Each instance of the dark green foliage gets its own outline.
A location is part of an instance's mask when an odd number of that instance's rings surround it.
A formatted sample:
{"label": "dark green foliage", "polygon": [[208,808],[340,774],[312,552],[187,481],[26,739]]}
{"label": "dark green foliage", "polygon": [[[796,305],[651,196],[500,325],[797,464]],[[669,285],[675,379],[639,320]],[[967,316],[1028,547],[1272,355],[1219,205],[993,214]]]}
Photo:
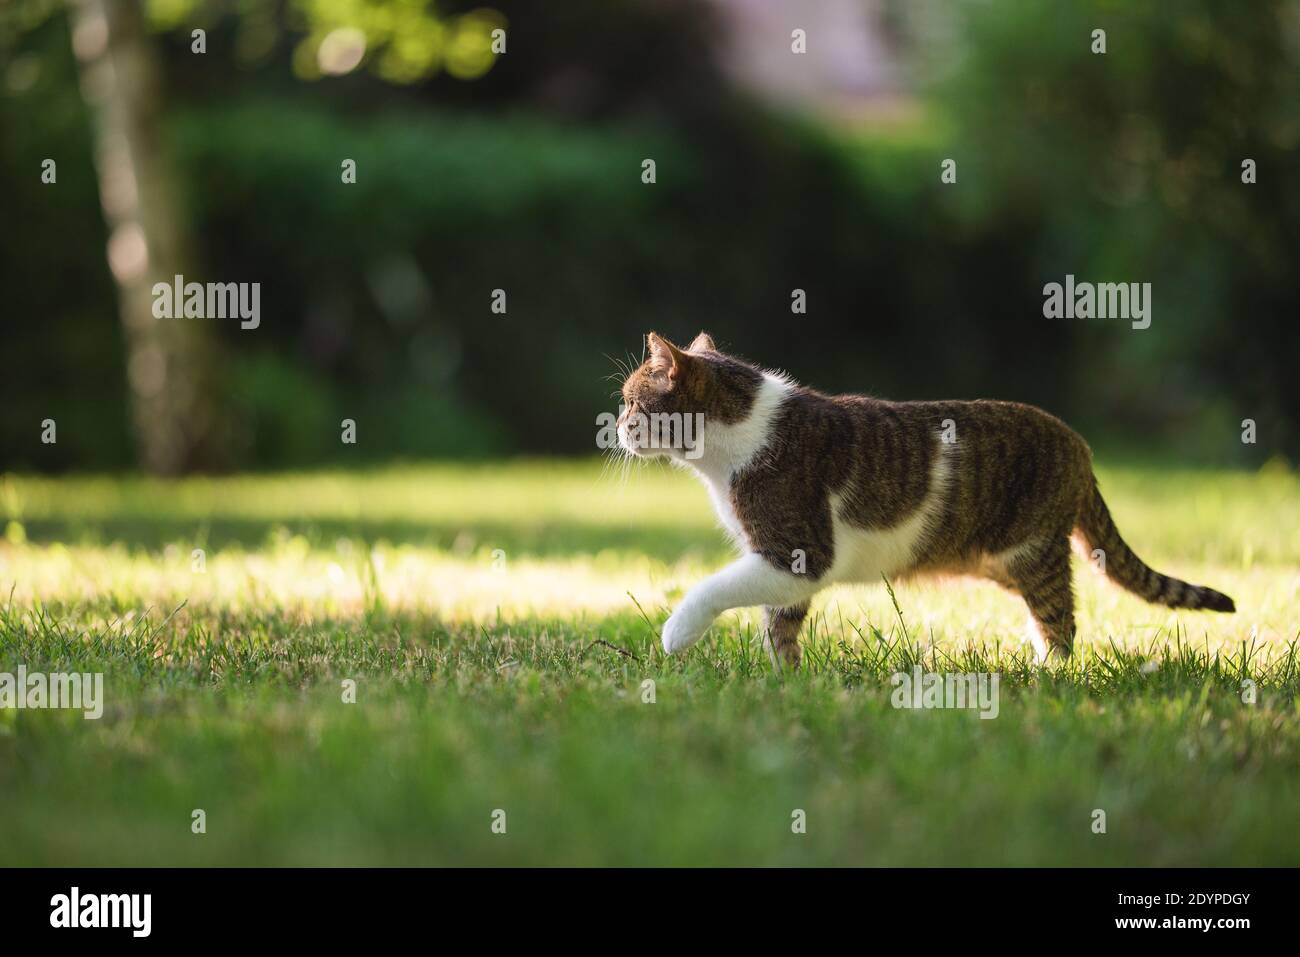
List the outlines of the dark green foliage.
{"label": "dark green foliage", "polygon": [[[173,83],[167,123],[183,169],[190,223],[206,278],[262,282],[264,323],[255,333],[225,328],[237,466],[502,450],[590,452],[596,412],[613,407],[604,379],[650,328],[685,338],[708,328],[723,346],[826,389],[905,398],[1006,398],[1041,404],[1105,447],[1159,447],[1189,458],[1252,462],[1300,451],[1295,316],[1300,310],[1291,252],[1300,246],[1300,187],[1293,173],[1300,75],[1281,0],[1253,4],[1249,16],[1200,0],[1129,9],[1105,3],[958,4],[946,9],[955,42],[924,34],[902,6],[888,11],[919,107],[916,121],[894,128],[830,126],[808,116],[780,115],[734,93],[709,63],[709,21],[690,11],[580,3],[548,19],[504,3],[515,35],[545,37],[537,48],[522,43],[482,80],[392,88],[368,74],[309,85],[293,80],[285,49],[255,69],[222,57],[238,35],[231,20],[212,20],[214,48],[199,64],[179,33],[158,36]],[[7,185],[2,258],[9,400],[0,409],[5,464],[41,468],[122,466],[129,456],[119,340],[85,126],[62,17],[51,17],[4,48],[40,59],[38,83],[0,97],[0,171]],[[1153,326],[1135,333],[1122,322],[1044,319],[1041,287],[1070,273],[1092,281],[1151,282]],[[334,441],[339,416],[367,420],[370,442],[345,451]],[[415,394],[408,429],[372,427]],[[40,158],[60,156],[58,190],[38,184]],[[36,422],[59,418],[60,445],[39,446]],[[939,183],[940,161],[958,160],[958,184]],[[1091,54],[1089,33],[1108,29],[1108,53]],[[790,313],[792,289],[807,290],[808,315]],[[1257,421],[1258,445],[1240,442],[1241,419]],[[357,185],[340,183],[342,159],[358,161]],[[1258,184],[1239,182],[1244,157],[1258,162]],[[507,290],[507,316],[488,310],[495,288]],[[642,159],[656,159],[658,183],[641,184]],[[302,407],[290,408],[280,392],[303,393]]]}

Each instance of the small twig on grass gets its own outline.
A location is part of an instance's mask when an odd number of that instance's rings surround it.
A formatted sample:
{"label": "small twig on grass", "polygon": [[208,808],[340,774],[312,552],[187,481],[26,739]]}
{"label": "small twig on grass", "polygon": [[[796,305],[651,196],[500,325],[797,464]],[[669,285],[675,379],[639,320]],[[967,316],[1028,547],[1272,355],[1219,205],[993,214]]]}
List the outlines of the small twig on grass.
{"label": "small twig on grass", "polygon": [[590,644],[584,651],[585,654],[598,644],[609,648],[628,658],[632,659],[640,663],[641,659],[636,655],[628,651],[603,639],[597,639]]}

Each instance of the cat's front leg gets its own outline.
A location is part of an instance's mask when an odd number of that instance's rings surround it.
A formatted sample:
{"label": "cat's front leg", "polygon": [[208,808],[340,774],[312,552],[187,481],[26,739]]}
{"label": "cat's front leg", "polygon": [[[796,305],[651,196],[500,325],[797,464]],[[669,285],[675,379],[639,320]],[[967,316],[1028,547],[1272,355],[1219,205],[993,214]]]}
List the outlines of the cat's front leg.
{"label": "cat's front leg", "polygon": [[684,650],[701,639],[716,617],[729,609],[762,605],[781,606],[797,605],[809,599],[818,589],[817,584],[806,576],[796,574],[772,564],[757,554],[748,554],[698,584],[688,592],[682,602],[665,623],[662,634],[663,648],[670,654]]}

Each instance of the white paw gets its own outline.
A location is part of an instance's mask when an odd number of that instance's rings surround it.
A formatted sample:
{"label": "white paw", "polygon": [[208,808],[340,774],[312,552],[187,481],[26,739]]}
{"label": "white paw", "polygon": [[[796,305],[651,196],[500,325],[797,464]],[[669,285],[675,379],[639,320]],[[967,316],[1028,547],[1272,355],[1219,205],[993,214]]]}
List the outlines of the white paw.
{"label": "white paw", "polygon": [[684,650],[700,640],[706,631],[710,621],[700,621],[698,616],[692,615],[687,608],[680,608],[665,621],[662,632],[662,644],[666,653],[673,654]]}

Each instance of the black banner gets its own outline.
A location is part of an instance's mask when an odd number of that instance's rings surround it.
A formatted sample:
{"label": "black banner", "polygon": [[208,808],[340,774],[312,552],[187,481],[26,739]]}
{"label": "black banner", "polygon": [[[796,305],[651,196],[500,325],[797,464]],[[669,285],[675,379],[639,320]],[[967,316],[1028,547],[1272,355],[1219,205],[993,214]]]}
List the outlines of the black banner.
{"label": "black banner", "polygon": [[647,933],[663,920],[690,913],[692,927],[706,914],[722,940],[769,930],[768,924],[843,930],[846,918],[857,927],[977,942],[994,940],[1009,931],[1047,931],[1069,941],[1130,937],[1185,942],[1194,936],[1228,945],[1261,932],[1270,937],[1293,927],[1295,878],[1290,870],[956,870],[735,870],[137,869],[0,870],[0,908],[7,941],[37,937],[103,941],[226,944],[283,942],[336,945],[434,925],[487,931],[495,942],[503,931],[535,936],[567,926],[591,942],[590,934],[608,931],[613,941]]}

